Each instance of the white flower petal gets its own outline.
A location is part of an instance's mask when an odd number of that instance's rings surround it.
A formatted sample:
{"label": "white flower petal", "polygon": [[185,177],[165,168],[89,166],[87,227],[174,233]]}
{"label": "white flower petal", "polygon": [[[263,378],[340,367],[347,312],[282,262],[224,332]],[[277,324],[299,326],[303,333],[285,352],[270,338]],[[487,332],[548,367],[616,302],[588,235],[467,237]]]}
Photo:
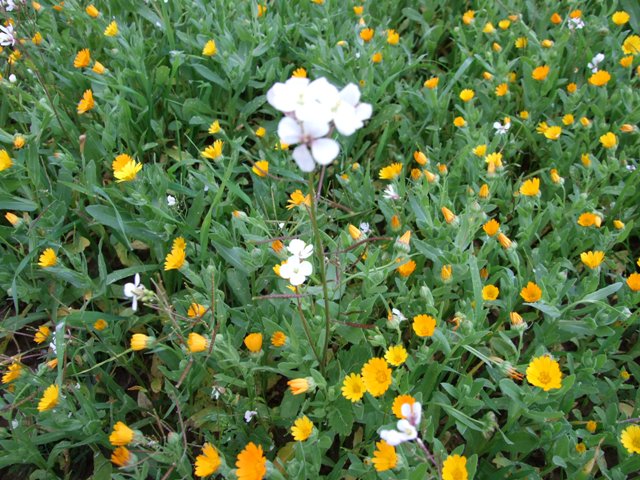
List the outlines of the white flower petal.
{"label": "white flower petal", "polygon": [[299,168],[304,172],[312,172],[315,167],[315,162],[311,154],[311,153],[306,145],[300,145],[294,149],[293,154],[292,154],[295,161]]}
{"label": "white flower petal", "polygon": [[313,158],[319,165],[328,165],[338,156],[340,148],[338,143],[332,139],[320,138],[322,139],[317,139],[312,142],[311,147]]}
{"label": "white flower petal", "polygon": [[275,83],[269,90],[266,95],[268,103],[276,109],[285,113],[295,110],[296,106],[295,97],[290,94],[289,88],[283,83]]}
{"label": "white flower petal", "polygon": [[293,256],[297,256],[296,257],[295,261],[297,261],[300,255],[306,247],[307,246],[305,242],[299,239],[292,239],[287,247],[287,249]]}
{"label": "white flower petal", "polygon": [[301,261],[299,268],[299,272],[300,274],[306,276],[304,277],[310,276],[313,272],[313,268],[311,263],[307,261],[303,261],[302,263]]}
{"label": "white flower petal", "polygon": [[302,127],[297,121],[290,117],[285,117],[280,120],[278,127],[278,135],[281,141],[282,142],[288,144],[296,144],[301,142],[303,137]]}
{"label": "white flower petal", "polygon": [[359,102],[361,94],[358,86],[353,83],[350,83],[340,91],[339,95],[342,101],[350,105],[355,107]]}
{"label": "white flower petal", "polygon": [[296,286],[302,285],[305,281],[306,280],[306,276],[298,272],[294,274],[290,277],[289,282],[291,285]]}
{"label": "white flower petal", "polygon": [[303,122],[303,130],[305,135],[315,139],[323,137],[329,132],[330,128],[329,123],[324,121],[311,120]]}
{"label": "white flower petal", "polygon": [[370,104],[366,103],[361,103],[356,106],[356,114],[359,120],[363,121],[367,120],[371,117],[372,113],[372,107]]}

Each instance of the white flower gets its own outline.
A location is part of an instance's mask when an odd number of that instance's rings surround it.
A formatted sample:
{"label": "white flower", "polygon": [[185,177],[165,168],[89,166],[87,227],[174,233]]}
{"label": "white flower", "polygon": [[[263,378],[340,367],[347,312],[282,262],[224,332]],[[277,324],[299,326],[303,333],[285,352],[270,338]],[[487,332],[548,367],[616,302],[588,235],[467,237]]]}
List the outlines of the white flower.
{"label": "white flower", "polygon": [[359,226],[359,228],[363,234],[365,234],[369,233],[370,229],[370,227],[369,223],[365,222],[361,222]]}
{"label": "white flower", "polygon": [[408,320],[407,319],[399,309],[393,307],[392,312],[392,321],[398,322],[399,323],[403,321]]}
{"label": "white flower", "polygon": [[418,436],[417,426],[418,427],[421,420],[422,406],[418,401],[412,404],[403,404],[401,408],[402,415],[405,417],[397,422],[397,430],[382,430],[380,433],[380,437],[392,446],[396,446],[403,442],[415,440]]}
{"label": "white flower", "polygon": [[591,73],[595,73],[598,71],[598,67],[601,62],[604,61],[605,57],[603,53],[597,53],[593,58],[589,64],[588,62],[588,68],[593,72]]}
{"label": "white flower", "polygon": [[321,121],[315,120],[304,121],[301,123],[290,117],[283,117],[279,123],[278,128],[278,133],[281,142],[291,145],[301,144],[293,150],[293,157],[300,169],[305,172],[310,172],[314,170],[316,163],[323,165],[328,165],[338,156],[340,149],[339,145],[335,140],[323,137],[329,133],[330,127],[329,123]]}
{"label": "white flower", "polygon": [[14,35],[13,25],[9,25],[5,27],[0,25],[0,46],[14,46],[16,42],[16,39]]}
{"label": "white flower", "polygon": [[310,257],[313,253],[313,245],[311,244],[307,245],[304,241],[297,239],[293,239],[289,244],[287,248],[291,255],[296,257],[301,260]]}
{"label": "white flower", "polygon": [[247,410],[244,414],[244,418],[246,423],[249,423],[253,417],[257,415],[258,413],[257,411],[253,411]]}
{"label": "white flower", "polygon": [[15,83],[17,80],[17,78],[15,74],[10,74],[9,78],[9,82],[11,83]]}
{"label": "white flower", "polygon": [[166,199],[167,203],[169,207],[172,207],[176,205],[176,198],[170,195],[168,195]]}
{"label": "white flower", "polygon": [[145,286],[140,283],[140,275],[136,274],[134,277],[134,283],[126,283],[124,286],[124,295],[127,297],[132,299],[132,310],[135,311],[137,310],[137,302],[142,296],[145,290]]}
{"label": "white flower", "polygon": [[511,124],[510,122],[506,122],[503,124],[499,122],[494,122],[493,127],[496,131],[497,136],[498,135],[503,135],[507,133],[510,128]]}
{"label": "white flower", "polygon": [[584,28],[585,24],[583,20],[582,19],[578,17],[579,18],[570,18],[568,21],[568,26],[570,30],[579,29],[580,29]]}
{"label": "white flower", "polygon": [[307,261],[301,261],[299,257],[295,256],[291,256],[284,265],[281,266],[279,271],[281,277],[288,280],[294,286],[302,285],[306,280],[306,278],[312,274],[313,268],[311,263]]}
{"label": "white flower", "polygon": [[5,11],[9,12],[14,10],[16,6],[14,0],[0,0],[0,5],[4,6]]}
{"label": "white flower", "polygon": [[384,193],[383,195],[385,199],[392,200],[396,200],[400,199],[400,197],[396,190],[394,185],[390,184],[385,188]]}
{"label": "white flower", "polygon": [[278,110],[284,113],[294,113],[299,120],[303,120],[306,118],[314,118],[308,115],[307,109],[309,108],[309,104],[314,101],[313,88],[310,88],[310,80],[306,78],[292,77],[284,83],[279,82],[273,85],[269,90],[266,95],[268,103]]}

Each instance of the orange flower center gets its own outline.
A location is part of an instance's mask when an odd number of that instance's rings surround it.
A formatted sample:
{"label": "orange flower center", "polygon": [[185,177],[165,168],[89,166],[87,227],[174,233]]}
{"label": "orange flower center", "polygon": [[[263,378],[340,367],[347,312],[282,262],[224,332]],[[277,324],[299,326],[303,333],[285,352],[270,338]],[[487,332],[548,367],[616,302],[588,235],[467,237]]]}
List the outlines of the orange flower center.
{"label": "orange flower center", "polygon": [[376,374],[376,378],[377,382],[381,383],[385,383],[387,380],[387,376],[385,372],[384,371],[380,371]]}

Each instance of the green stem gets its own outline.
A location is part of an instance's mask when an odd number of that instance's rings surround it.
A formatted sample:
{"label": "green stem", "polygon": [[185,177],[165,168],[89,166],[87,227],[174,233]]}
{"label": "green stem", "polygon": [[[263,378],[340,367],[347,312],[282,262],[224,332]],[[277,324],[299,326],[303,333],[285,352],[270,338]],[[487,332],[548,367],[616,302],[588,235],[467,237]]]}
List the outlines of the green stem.
{"label": "green stem", "polygon": [[301,303],[299,298],[297,298],[297,305],[298,311],[307,339],[316,358],[319,364],[322,365],[321,359],[317,352],[309,327],[301,307]]}
{"label": "green stem", "polygon": [[323,375],[326,366],[329,346],[330,329],[331,323],[329,305],[329,296],[326,278],[324,248],[317,222],[317,215],[315,194],[314,189],[313,176],[309,177],[310,201],[310,206],[309,210],[314,236],[315,249],[319,260],[319,267],[324,299],[325,321],[325,336],[322,356],[322,360],[320,364],[320,371]]}

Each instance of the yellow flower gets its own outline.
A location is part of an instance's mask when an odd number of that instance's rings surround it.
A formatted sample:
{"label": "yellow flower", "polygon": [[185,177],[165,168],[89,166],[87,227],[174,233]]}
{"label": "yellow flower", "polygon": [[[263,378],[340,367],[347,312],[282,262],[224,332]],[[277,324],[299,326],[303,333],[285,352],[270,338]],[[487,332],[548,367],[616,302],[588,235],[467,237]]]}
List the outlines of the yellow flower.
{"label": "yellow flower", "polygon": [[640,454],[640,425],[631,425],[622,431],[620,438],[621,443],[627,450],[631,454],[633,453]]}
{"label": "yellow flower", "polygon": [[293,395],[298,395],[306,392],[310,388],[310,384],[308,378],[298,378],[287,381],[287,383]]}
{"label": "yellow flower", "polygon": [[584,252],[580,255],[582,263],[591,269],[595,269],[598,268],[604,259],[605,255],[603,251],[587,251],[589,252]]}
{"label": "yellow flower", "polygon": [[40,400],[37,408],[39,412],[47,411],[52,409],[56,407],[58,403],[59,397],[59,387],[56,385],[50,385],[44,392],[43,396]]}
{"label": "yellow flower", "polygon": [[373,63],[379,63],[382,61],[383,57],[382,53],[381,52],[377,52],[372,55],[371,59]]}
{"label": "yellow flower", "polygon": [[312,421],[305,415],[305,416],[296,419],[291,429],[291,433],[295,441],[303,441],[307,440],[313,431],[314,425]]}
{"label": "yellow flower", "polygon": [[397,463],[397,455],[394,447],[390,445],[384,440],[381,440],[376,443],[376,448],[374,452],[372,462],[376,471],[379,472],[390,470],[396,467]]}
{"label": "yellow flower", "polygon": [[491,34],[495,32],[495,28],[493,24],[491,22],[488,22],[484,25],[483,29],[483,33]]}
{"label": "yellow flower", "polygon": [[186,242],[183,237],[176,237],[173,242],[172,245],[172,249],[180,249],[185,250],[186,248]]}
{"label": "yellow flower", "polygon": [[290,199],[288,201],[287,209],[291,209],[297,206],[304,205],[311,207],[311,201],[310,194],[304,195],[300,190],[296,190],[290,195]]}
{"label": "yellow flower", "polygon": [[438,86],[439,82],[439,78],[437,77],[431,77],[424,82],[423,86],[426,88],[430,89],[434,89]]}
{"label": "yellow flower", "polygon": [[20,377],[22,370],[22,366],[18,363],[14,362],[8,367],[8,371],[3,375],[2,380],[2,384],[7,384],[15,380]]}
{"label": "yellow flower", "polygon": [[374,34],[374,30],[371,28],[365,28],[360,31],[359,35],[360,37],[363,41],[368,42],[373,38]]}
{"label": "yellow flower", "polygon": [[414,160],[420,165],[424,166],[428,163],[428,159],[424,153],[420,151],[414,151],[413,156]]}
{"label": "yellow flower", "polygon": [[585,212],[579,216],[577,223],[581,226],[586,227],[595,226],[598,228],[600,227],[602,220],[600,216],[589,212]]}
{"label": "yellow flower", "polygon": [[363,6],[354,6],[353,9],[354,14],[358,16],[360,16],[363,14],[364,8]]}
{"label": "yellow flower", "polygon": [[506,83],[501,83],[496,87],[495,92],[496,96],[500,97],[505,96],[508,92],[508,84]]}
{"label": "yellow flower", "polygon": [[621,220],[616,219],[613,222],[614,227],[618,230],[624,229],[625,225]]}
{"label": "yellow flower", "polygon": [[142,168],[142,164],[132,159],[128,161],[118,169],[114,171],[114,177],[116,178],[116,182],[119,183],[127,181],[132,181],[136,179],[138,173]]}
{"label": "yellow flower", "polygon": [[550,140],[557,140],[560,136],[562,132],[562,128],[558,126],[551,126],[547,128],[546,128],[543,133],[546,138]]}
{"label": "yellow flower", "polygon": [[539,195],[540,191],[540,179],[536,177],[528,180],[524,182],[521,186],[519,190],[520,194],[526,196],[534,196]]}
{"label": "yellow flower", "polygon": [[152,341],[152,338],[144,334],[137,333],[132,335],[130,342],[130,348],[135,351],[139,351],[149,347]]}
{"label": "yellow flower", "polygon": [[208,133],[214,135],[212,134],[216,134],[221,131],[221,128],[218,120],[214,120],[216,121],[213,121],[208,130]]}
{"label": "yellow flower", "polygon": [[604,86],[611,80],[611,76],[606,70],[600,70],[595,73],[591,75],[588,81],[591,85],[598,86]]}
{"label": "yellow flower", "polygon": [[97,61],[95,61],[92,71],[97,74],[101,75],[105,72],[105,68],[104,65]]}
{"label": "yellow flower", "polygon": [[397,345],[388,348],[384,358],[391,365],[397,367],[401,365],[405,362],[408,357],[408,354],[405,348],[401,345]]}
{"label": "yellow flower", "polygon": [[490,194],[490,190],[488,184],[484,183],[480,188],[478,194],[479,197],[485,199],[483,198],[488,198]]}
{"label": "yellow flower", "polygon": [[351,373],[351,374],[345,377],[341,388],[342,394],[344,397],[354,403],[362,399],[366,391],[365,385],[361,375],[355,373]]}
{"label": "yellow flower", "polygon": [[165,258],[164,271],[175,270],[179,270],[185,264],[186,256],[185,250],[182,248],[172,248]]}
{"label": "yellow flower", "polygon": [[202,51],[202,55],[207,56],[214,56],[217,52],[217,48],[216,44],[214,40],[210,40],[205,43],[205,44]]}
{"label": "yellow flower", "polygon": [[262,347],[263,337],[261,333],[252,333],[247,335],[244,340],[244,344],[251,352],[256,353],[260,351]]}
{"label": "yellow flower", "polygon": [[548,39],[544,39],[541,43],[541,46],[544,48],[549,48],[553,47],[554,43],[552,40]]}
{"label": "yellow flower", "polygon": [[[475,146],[472,151],[475,156],[481,157],[485,155],[487,149],[487,145],[485,144]],[[501,154],[496,154],[500,155],[501,158]]]}
{"label": "yellow flower", "polygon": [[261,480],[266,476],[267,470],[266,464],[267,460],[263,454],[263,450],[261,446],[256,446],[252,441],[237,455],[237,460],[235,464],[237,468],[236,474],[239,480]]}
{"label": "yellow flower", "polygon": [[100,14],[100,13],[97,8],[93,5],[90,5],[86,7],[85,12],[90,16],[94,18],[97,18]]}
{"label": "yellow flower", "polygon": [[593,421],[594,420],[589,420],[586,425],[585,427],[590,433],[594,433],[596,431],[597,427],[597,422]]}
{"label": "yellow flower", "polygon": [[7,151],[1,148],[0,153],[0,171],[3,171],[9,168],[13,165],[13,162],[9,155]]}
{"label": "yellow flower", "polygon": [[441,280],[446,283],[447,283],[451,280],[452,274],[452,266],[450,265],[443,265],[441,268],[440,277],[441,275]]}
{"label": "yellow flower", "polygon": [[42,268],[47,268],[52,267],[56,265],[58,260],[55,252],[52,248],[48,248],[40,255],[38,265]]}
{"label": "yellow flower", "polygon": [[526,37],[520,37],[515,40],[514,44],[516,48],[521,49],[525,48],[528,44],[528,41]]}
{"label": "yellow flower", "polygon": [[43,37],[41,33],[40,32],[36,32],[32,38],[33,39],[31,39],[34,45],[39,45],[42,43],[43,39]]}
{"label": "yellow flower", "polygon": [[215,160],[222,156],[222,150],[225,143],[221,140],[216,140],[213,145],[208,146],[201,154],[204,158],[206,158],[211,160]]}
{"label": "yellow flower", "polygon": [[301,67],[299,67],[292,72],[292,77],[297,78],[307,78],[307,72],[305,68]]}
{"label": "yellow flower", "polygon": [[574,19],[579,18],[581,18],[582,14],[582,11],[578,9],[574,10],[569,13],[569,17]]}
{"label": "yellow flower", "polygon": [[416,265],[415,261],[411,260],[410,260],[397,267],[397,270],[400,276],[406,278],[408,277],[415,271]]}
{"label": "yellow flower", "polygon": [[550,170],[550,177],[553,183],[557,184],[561,184],[564,183],[564,179],[558,173],[557,169],[554,168]]}
{"label": "yellow flower", "polygon": [[399,33],[392,29],[387,30],[387,42],[391,45],[397,45],[399,42],[400,38]]}
{"label": "yellow flower", "polygon": [[526,302],[530,303],[534,303],[538,301],[542,298],[542,291],[538,285],[531,281],[521,290],[520,295],[524,300]]}
{"label": "yellow flower", "polygon": [[638,273],[633,273],[627,278],[626,282],[629,287],[632,291],[640,291],[640,274]]}
{"label": "yellow flower", "polygon": [[499,295],[499,290],[496,286],[492,285],[488,285],[482,288],[482,296],[483,300],[488,301],[493,301],[497,299]]}
{"label": "yellow flower", "polygon": [[117,35],[118,33],[118,26],[115,20],[114,20],[107,26],[104,32],[104,35],[108,37],[113,37]]}
{"label": "yellow flower", "polygon": [[500,232],[497,237],[499,242],[503,248],[508,249],[512,246],[512,242],[504,233]]}
{"label": "yellow flower", "polygon": [[454,118],[454,126],[461,128],[465,126],[466,126],[466,121],[462,116],[458,116]]}
{"label": "yellow flower", "polygon": [[271,345],[275,347],[281,347],[285,345],[287,338],[286,334],[284,332],[280,331],[276,331],[271,337]]}
{"label": "yellow flower", "polygon": [[40,11],[42,7],[41,4],[35,1],[32,1],[32,8],[37,11]]}
{"label": "yellow flower", "polygon": [[586,117],[581,117],[580,120],[580,122],[585,128],[590,126],[592,122]]}
{"label": "yellow flower", "polygon": [[626,24],[629,21],[630,17],[628,13],[624,11],[617,11],[612,15],[612,19],[613,23],[619,26]]}
{"label": "yellow flower", "polygon": [[394,214],[391,218],[390,221],[390,225],[392,230],[395,231],[399,230],[401,226],[401,224],[400,220],[398,216]]}
{"label": "yellow flower", "polygon": [[76,68],[83,68],[89,65],[91,60],[90,53],[89,49],[86,48],[79,51],[76,56],[72,65]]}
{"label": "yellow flower", "polygon": [[123,169],[126,165],[127,163],[135,161],[132,157],[127,154],[118,154],[120,155],[116,156],[112,163],[112,170],[115,171]]}
{"label": "yellow flower", "polygon": [[21,222],[22,221],[18,216],[11,212],[6,212],[5,217],[9,223],[10,223],[14,226],[18,226]]}
{"label": "yellow flower", "polygon": [[607,133],[603,135],[599,138],[600,142],[605,149],[609,149],[614,147],[616,146],[618,142],[617,137],[614,133],[610,132],[607,132]]}
{"label": "yellow flower", "polygon": [[500,225],[495,219],[492,219],[488,221],[483,225],[483,229],[487,235],[492,236],[493,236],[499,231]]}
{"label": "yellow flower", "polygon": [[468,472],[466,466],[467,458],[463,456],[457,454],[446,457],[448,458],[443,462],[442,475],[442,480],[468,480]]}
{"label": "yellow flower", "polygon": [[529,383],[533,385],[541,388],[545,391],[561,388],[561,384],[562,374],[558,362],[551,358],[550,356],[545,355],[532,359],[526,371],[526,376]]}
{"label": "yellow flower", "polygon": [[[482,75],[485,80],[489,81],[493,79],[494,77],[494,75],[487,71],[484,71]],[[495,43],[494,45],[496,45]]]}
{"label": "yellow flower", "polygon": [[619,64],[624,68],[628,68],[632,65],[633,61],[633,55],[629,55],[620,59]]}
{"label": "yellow flower", "polygon": [[467,102],[473,99],[475,95],[475,92],[471,89],[466,89],[462,90],[459,96],[459,97],[463,102]]}
{"label": "yellow flower", "polygon": [[351,224],[349,224],[348,227],[348,232],[351,237],[354,241],[358,241],[361,237],[362,233],[358,228]]}
{"label": "yellow flower", "polygon": [[50,334],[50,329],[46,325],[42,325],[38,327],[38,331],[35,333],[34,337],[34,341],[38,344],[45,342],[48,338]]}
{"label": "yellow flower", "polygon": [[499,22],[498,25],[502,30],[504,30],[508,29],[511,24],[512,23],[508,20],[504,19]]}
{"label": "yellow flower", "polygon": [[437,322],[436,319],[429,315],[421,314],[413,317],[412,330],[420,337],[431,337],[435,330]]}
{"label": "yellow flower", "polygon": [[563,116],[562,119],[563,124],[567,126],[573,124],[575,120],[574,116],[571,114],[567,114]]}
{"label": "yellow flower", "polygon": [[396,397],[392,405],[392,411],[397,418],[401,419],[405,418],[401,411],[402,405],[407,404],[413,405],[416,401],[411,395],[403,394]]}
{"label": "yellow flower", "polygon": [[402,171],[403,165],[400,163],[392,163],[392,164],[383,168],[379,172],[379,178],[385,180],[392,180],[398,177]]}
{"label": "yellow flower", "polygon": [[266,12],[267,11],[267,7],[265,5],[259,4],[257,6],[257,14],[258,18],[262,17]]}
{"label": "yellow flower", "polygon": [[93,326],[95,330],[99,331],[103,331],[104,330],[108,327],[108,323],[103,319],[97,319]]}
{"label": "yellow flower", "polygon": [[555,14],[554,12],[550,18],[551,23],[556,24],[556,25],[561,23],[562,21],[562,17],[556,12]]}
{"label": "yellow flower", "polygon": [[132,442],[134,437],[134,431],[128,427],[124,422],[118,421],[114,426],[113,431],[109,437],[109,442],[114,446],[125,446]]}
{"label": "yellow flower", "polygon": [[187,314],[189,318],[201,317],[202,316],[206,313],[207,309],[205,306],[197,303],[192,303],[189,307],[187,313]]}
{"label": "yellow flower", "polygon": [[572,82],[567,85],[567,92],[571,94],[574,93],[577,89],[577,84]]}
{"label": "yellow flower", "polygon": [[260,177],[264,177],[268,174],[269,170],[269,162],[265,160],[261,160],[257,162],[256,162],[254,166],[252,168],[253,173]]}
{"label": "yellow flower", "polygon": [[361,374],[366,389],[372,396],[377,397],[383,395],[388,389],[392,382],[392,372],[384,359],[375,357],[369,360],[362,368]]}
{"label": "yellow flower", "polygon": [[130,452],[126,447],[119,447],[114,450],[111,456],[111,461],[117,466],[121,468],[128,466],[132,463],[133,457]]}
{"label": "yellow flower", "polygon": [[195,475],[199,477],[204,477],[214,474],[221,464],[221,460],[217,451],[210,443],[205,443],[202,448],[202,454],[196,457],[195,465]]}
{"label": "yellow flower", "polygon": [[580,454],[582,454],[587,451],[586,445],[582,442],[578,442],[575,447],[576,451]]}
{"label": "yellow flower", "polygon": [[452,224],[456,222],[457,218],[457,217],[451,210],[446,207],[441,207],[441,212],[445,220],[448,224]]}
{"label": "yellow flower", "polygon": [[623,52],[628,55],[632,55],[636,56],[636,55],[640,54],[640,36],[636,35],[632,35],[628,37],[623,43],[622,48]]}
{"label": "yellow flower", "polygon": [[201,352],[206,350],[208,346],[208,340],[203,336],[195,332],[191,332],[188,337],[187,341],[187,345],[191,353],[196,353]]}
{"label": "yellow flower", "polygon": [[510,322],[512,326],[516,327],[522,325],[524,321],[521,315],[516,312],[510,312],[509,317],[510,315]]}
{"label": "yellow flower", "polygon": [[475,11],[471,10],[467,10],[462,16],[462,20],[465,25],[469,25],[474,22],[475,16]]}
{"label": "yellow flower", "polygon": [[83,93],[83,97],[79,102],[77,108],[77,114],[83,114],[93,109],[95,105],[92,90],[88,89]]}
{"label": "yellow flower", "polygon": [[532,72],[532,77],[533,79],[538,81],[542,81],[546,79],[549,73],[550,69],[550,67],[546,65],[542,66],[540,66],[535,68]]}

